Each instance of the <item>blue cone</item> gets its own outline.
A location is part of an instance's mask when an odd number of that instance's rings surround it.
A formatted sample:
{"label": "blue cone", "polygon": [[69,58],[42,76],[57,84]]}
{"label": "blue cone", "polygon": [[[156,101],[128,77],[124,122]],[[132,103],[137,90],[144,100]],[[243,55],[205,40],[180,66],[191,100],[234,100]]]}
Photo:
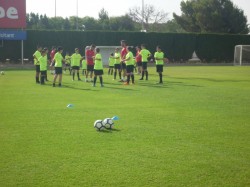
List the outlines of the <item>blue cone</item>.
{"label": "blue cone", "polygon": [[119,117],[118,116],[114,116],[113,118],[112,116],[112,120],[119,120]]}
{"label": "blue cone", "polygon": [[68,103],[67,108],[73,108],[75,106],[73,104],[69,104]]}

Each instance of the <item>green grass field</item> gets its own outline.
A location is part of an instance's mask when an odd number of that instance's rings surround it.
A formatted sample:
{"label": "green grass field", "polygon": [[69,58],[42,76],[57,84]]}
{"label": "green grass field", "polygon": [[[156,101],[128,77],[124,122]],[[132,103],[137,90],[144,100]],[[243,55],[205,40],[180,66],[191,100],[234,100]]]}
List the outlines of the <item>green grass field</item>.
{"label": "green grass field", "polygon": [[[164,85],[156,85],[158,78],[154,68],[150,68],[149,81],[138,81],[140,76],[136,75],[136,85],[125,86],[118,82],[112,80],[112,76],[104,75],[104,88],[99,87],[99,81],[94,89],[90,83],[71,81],[69,74],[63,74],[63,88],[53,88],[50,82],[43,86],[35,84],[34,71],[5,71],[5,75],[0,76],[0,186],[108,186],[141,187],[192,186],[224,186],[250,186],[250,67],[169,67],[164,70]],[[114,130],[110,131],[98,132],[93,128],[93,122],[98,119],[102,119],[118,115],[121,119],[115,122]],[[75,107],[70,109],[66,107],[70,102]],[[48,80],[52,80],[51,74]]]}

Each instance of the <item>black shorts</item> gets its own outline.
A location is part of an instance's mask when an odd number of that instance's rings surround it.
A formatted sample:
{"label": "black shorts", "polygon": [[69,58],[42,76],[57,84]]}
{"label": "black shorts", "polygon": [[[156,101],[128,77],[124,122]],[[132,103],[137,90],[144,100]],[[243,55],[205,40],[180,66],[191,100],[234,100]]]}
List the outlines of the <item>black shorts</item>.
{"label": "black shorts", "polygon": [[142,68],[143,70],[147,70],[147,62],[142,62]]}
{"label": "black shorts", "polygon": [[94,70],[94,75],[103,75],[103,70]]}
{"label": "black shorts", "polygon": [[125,63],[121,63],[121,69],[124,70],[126,69],[126,64]]}
{"label": "black shorts", "polygon": [[119,64],[115,64],[114,68],[120,70],[121,69],[121,65]]}
{"label": "black shorts", "polygon": [[40,72],[40,65],[36,65],[36,72]]}
{"label": "black shorts", "polygon": [[55,74],[62,74],[62,67],[55,67]]}
{"label": "black shorts", "polygon": [[114,68],[114,66],[109,66],[109,68]]}
{"label": "black shorts", "polygon": [[47,71],[45,70],[41,71],[40,71],[42,76],[45,76]]}
{"label": "black shorts", "polygon": [[126,72],[129,73],[133,73],[134,69],[134,65],[127,65],[126,68]]}
{"label": "black shorts", "polygon": [[93,72],[94,70],[94,65],[87,65],[87,71],[89,71]]}
{"label": "black shorts", "polygon": [[163,65],[156,65],[156,72],[160,73],[163,72]]}
{"label": "black shorts", "polygon": [[78,66],[72,66],[72,69],[75,70],[79,70],[81,68]]}
{"label": "black shorts", "polygon": [[140,60],[138,63],[137,61],[137,66],[140,67],[142,66],[142,62]]}
{"label": "black shorts", "polygon": [[65,64],[66,67],[69,67],[71,65],[69,64]]}

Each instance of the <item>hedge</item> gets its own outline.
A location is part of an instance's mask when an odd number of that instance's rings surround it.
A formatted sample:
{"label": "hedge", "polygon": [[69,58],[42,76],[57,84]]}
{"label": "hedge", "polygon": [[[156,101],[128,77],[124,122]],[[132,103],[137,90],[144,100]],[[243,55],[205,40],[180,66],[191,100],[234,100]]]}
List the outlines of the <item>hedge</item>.
{"label": "hedge", "polygon": [[[114,32],[92,31],[47,31],[27,30],[27,39],[24,43],[24,58],[32,59],[32,55],[36,49],[36,45],[41,45],[50,49],[53,46],[63,46],[65,52],[73,52],[76,47],[80,48],[82,54],[84,47],[93,43],[100,46],[116,46],[120,44],[120,40],[124,39],[128,41],[129,45],[135,46],[143,43],[147,45],[148,49],[152,52],[154,52],[157,45],[161,45],[166,55],[169,59],[174,61],[187,60],[191,58],[193,51],[196,51],[198,56],[203,60],[210,61],[224,61],[228,62],[233,61],[234,49],[235,45],[250,45],[250,35],[240,35],[218,34],[207,34],[185,33],[153,33],[131,32]],[[16,61],[21,58],[21,41],[3,41],[3,45],[0,49],[0,60],[3,61],[8,58]]]}

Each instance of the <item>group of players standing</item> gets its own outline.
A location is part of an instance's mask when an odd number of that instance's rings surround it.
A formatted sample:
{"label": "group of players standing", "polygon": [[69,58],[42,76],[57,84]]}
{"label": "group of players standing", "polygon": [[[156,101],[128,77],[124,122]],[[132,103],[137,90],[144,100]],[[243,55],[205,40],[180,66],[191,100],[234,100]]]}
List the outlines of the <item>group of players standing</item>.
{"label": "group of players standing", "polygon": [[[124,82],[124,85],[130,85],[130,79],[133,85],[135,82],[134,72],[135,64],[136,63],[138,67],[138,72],[141,73],[141,78],[138,80],[143,80],[145,75],[146,80],[148,80],[148,76],[147,65],[150,58],[154,58],[156,65],[156,70],[159,74],[159,84],[163,84],[162,77],[164,63],[168,60],[165,58],[160,46],[156,46],[156,52],[152,55],[143,43],[140,47],[136,47],[136,54],[135,59],[132,51],[132,47],[128,46],[125,40],[121,40],[121,51],[116,47],[115,52],[110,55],[109,60],[109,74],[114,71],[114,79],[115,81],[118,73],[121,82]],[[75,49],[75,53],[70,56],[67,52],[65,59],[62,55],[63,51],[63,47],[58,47],[57,50],[53,48],[50,54],[50,71],[54,73],[53,86],[55,88],[57,79],[59,76],[59,82],[58,86],[61,87],[62,85],[63,63],[66,65],[64,70],[69,69],[74,82],[75,76],[76,73],[79,81],[80,79],[80,65],[82,64],[83,73],[86,77],[85,82],[93,82],[93,86],[96,86],[97,77],[99,77],[101,87],[103,87],[103,67],[102,56],[100,52],[100,48],[95,48],[97,47],[93,44],[86,50],[85,57],[82,57],[80,53],[78,48]],[[37,51],[33,55],[34,59],[34,63],[36,67],[36,83],[45,84],[45,81],[48,81],[47,77],[48,53],[48,49],[38,46]],[[90,77],[90,80],[87,78]]]}

